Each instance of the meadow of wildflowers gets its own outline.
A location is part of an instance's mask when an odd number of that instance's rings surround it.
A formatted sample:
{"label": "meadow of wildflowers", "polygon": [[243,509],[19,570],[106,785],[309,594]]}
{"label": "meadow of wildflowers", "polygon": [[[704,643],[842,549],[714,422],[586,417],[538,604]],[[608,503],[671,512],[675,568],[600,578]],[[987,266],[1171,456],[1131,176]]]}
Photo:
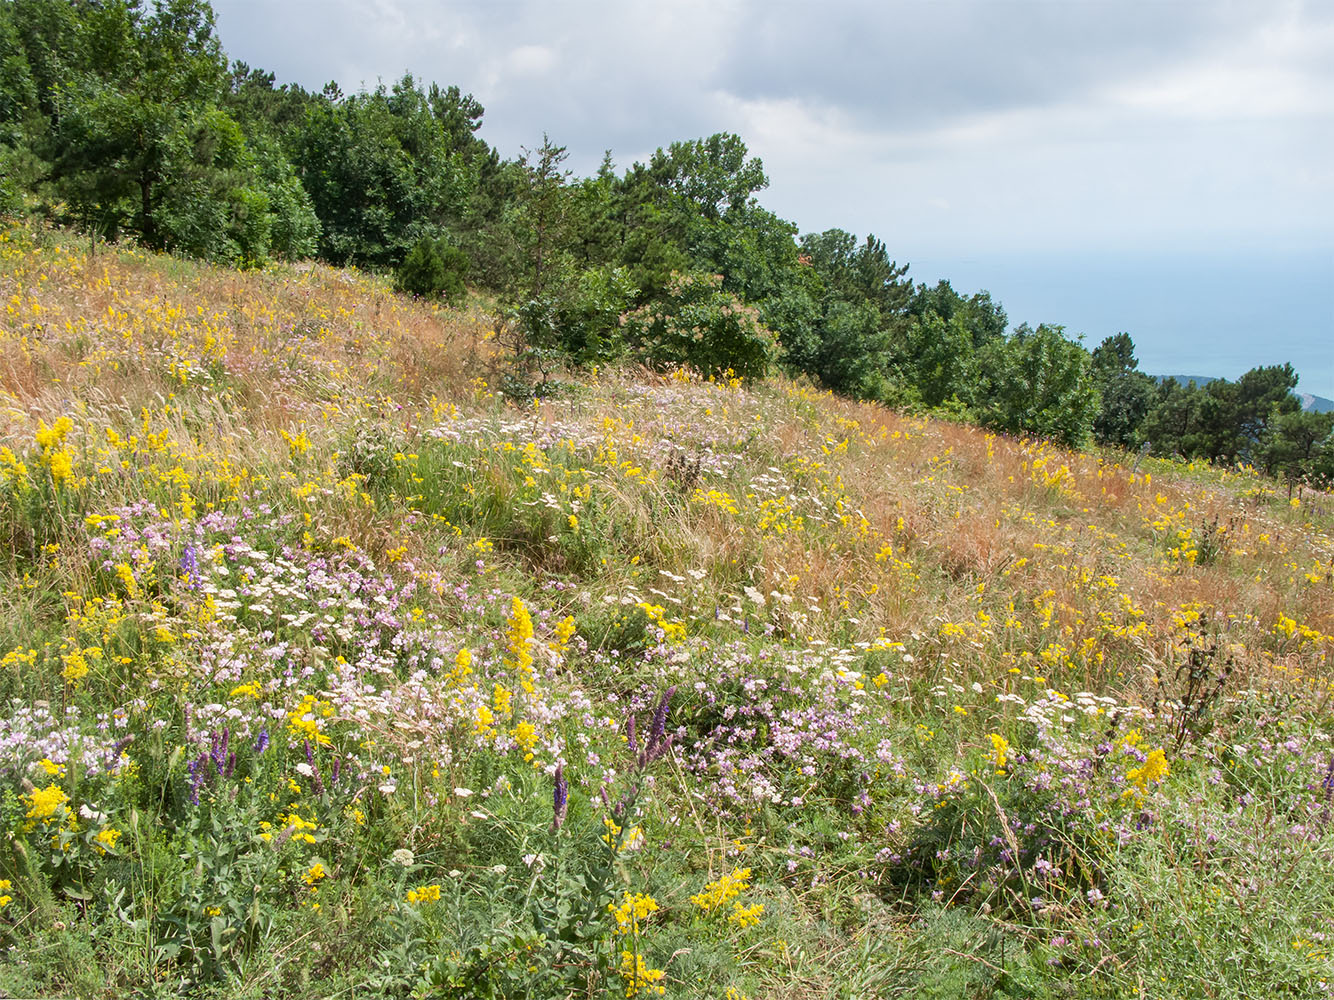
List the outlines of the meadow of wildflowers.
{"label": "meadow of wildflowers", "polygon": [[0,243],[0,991],[7,995],[888,997],[1326,997],[1334,995],[1334,498],[1318,493],[1292,497],[1250,473],[1065,450],[837,398],[782,379],[756,383],[636,370],[571,372],[548,398],[502,398],[506,362],[485,309],[451,311],[397,297],[376,277],[319,267],[240,273],[114,247],[94,257],[54,232],[11,227]]}

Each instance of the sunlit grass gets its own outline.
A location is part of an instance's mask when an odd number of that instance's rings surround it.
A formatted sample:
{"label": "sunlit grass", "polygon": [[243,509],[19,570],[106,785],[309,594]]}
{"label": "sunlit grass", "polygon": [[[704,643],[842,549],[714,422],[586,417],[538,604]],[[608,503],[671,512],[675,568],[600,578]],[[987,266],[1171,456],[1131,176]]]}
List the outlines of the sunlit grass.
{"label": "sunlit grass", "polygon": [[1329,967],[1331,731],[1334,631],[1334,505],[1326,494],[1288,495],[1250,473],[1064,449],[837,398],[780,377],[760,384],[631,370],[567,372],[562,393],[533,402],[498,395],[504,363],[484,311],[448,311],[395,297],[377,277],[317,267],[241,274],[110,247],[96,257],[51,231],[11,229],[0,243],[0,574],[0,693],[4,698],[0,868],[6,992],[100,995],[146,992],[480,995],[879,996],[1168,996],[1323,995]]}

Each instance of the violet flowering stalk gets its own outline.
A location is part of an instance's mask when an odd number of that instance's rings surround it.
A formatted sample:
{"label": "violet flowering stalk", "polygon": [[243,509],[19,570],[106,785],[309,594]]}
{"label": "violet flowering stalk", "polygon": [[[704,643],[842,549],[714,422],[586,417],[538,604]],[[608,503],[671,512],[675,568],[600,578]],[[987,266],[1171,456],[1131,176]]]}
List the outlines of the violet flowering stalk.
{"label": "violet flowering stalk", "polygon": [[664,734],[671,701],[677,687],[671,686],[663,693],[655,710],[648,739],[643,749],[638,755],[636,762],[637,768],[642,771],[666,753],[673,743],[673,737]]}
{"label": "violet flowering stalk", "polygon": [[669,710],[670,703],[677,687],[673,685],[664,692],[655,711],[649,741],[650,746],[657,746],[664,738],[666,722]]}
{"label": "violet flowering stalk", "polygon": [[1334,801],[1334,753],[1331,753],[1326,774],[1321,784],[1324,791],[1324,808],[1322,814],[1323,821],[1328,824],[1331,817],[1331,805]]}
{"label": "violet flowering stalk", "polygon": [[197,757],[187,765],[187,773],[190,778],[190,798],[193,805],[199,805],[199,795],[201,787],[207,785],[211,789],[215,774],[222,772],[209,766],[212,761],[209,753],[201,752]]}
{"label": "violet flowering stalk", "polygon": [[186,544],[179,565],[182,579],[188,589],[198,589],[200,585],[200,577],[197,547],[193,544]]}
{"label": "violet flowering stalk", "polygon": [[215,731],[210,734],[211,746],[209,756],[213,762],[218,774],[223,774],[226,766],[230,733],[230,727],[225,727],[220,734]]}
{"label": "violet flowering stalk", "polygon": [[317,794],[323,795],[325,791],[324,784],[316,761],[313,752],[311,743],[308,739],[304,741],[305,745],[305,753],[308,765],[311,769],[314,786]]}
{"label": "violet flowering stalk", "polygon": [[628,716],[625,727],[627,740],[628,745],[632,754],[638,755],[639,751],[639,747],[636,734],[636,717],[632,711]]}
{"label": "violet flowering stalk", "polygon": [[119,765],[120,758],[126,746],[133,742],[135,737],[132,733],[117,741],[111,748],[108,753],[108,766],[113,769]]}
{"label": "violet flowering stalk", "polygon": [[553,798],[553,821],[550,829],[552,833],[558,832],[565,821],[568,809],[568,783],[563,774],[563,764],[558,764],[554,775]]}

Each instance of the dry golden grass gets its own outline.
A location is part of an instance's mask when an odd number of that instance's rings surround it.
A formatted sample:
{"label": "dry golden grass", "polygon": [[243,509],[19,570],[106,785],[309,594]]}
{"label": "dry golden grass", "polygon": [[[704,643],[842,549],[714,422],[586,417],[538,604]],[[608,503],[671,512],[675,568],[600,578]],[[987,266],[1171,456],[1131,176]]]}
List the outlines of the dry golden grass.
{"label": "dry golden grass", "polygon": [[[1309,494],[1294,506],[1252,475],[1146,460],[1136,472],[1131,456],[1075,452],[839,398],[778,378],[751,388],[625,368],[599,375],[574,373],[584,385],[573,395],[522,408],[501,406],[482,380],[500,363],[490,317],[480,310],[449,311],[394,295],[378,278],[316,266],[246,274],[119,249],[88,261],[82,248],[41,233],[11,231],[0,245],[0,285],[8,308],[0,334],[0,443],[28,450],[39,422],[72,415],[81,469],[101,468],[98,490],[121,496],[145,475],[182,477],[205,510],[245,491],[305,491],[329,538],[344,537],[376,557],[405,545],[408,559],[431,561],[439,537],[403,530],[404,508],[371,501],[337,456],[363,428],[402,452],[441,447],[426,431],[461,418],[498,420],[531,436],[557,427],[603,444],[580,460],[612,528],[601,586],[612,592],[638,578],[628,559],[679,576],[694,568],[731,588],[716,603],[735,601],[743,584],[784,595],[804,638],[906,639],[929,644],[969,672],[988,676],[1015,666],[1034,674],[1064,671],[1072,685],[1140,684],[1146,660],[1178,644],[1203,609],[1213,628],[1245,647],[1249,675],[1328,676],[1334,621],[1334,548],[1330,497]],[[530,502],[512,455],[479,438],[469,456],[473,484],[499,510]],[[728,456],[728,467],[688,486],[671,482],[662,457],[673,449]],[[558,546],[522,543],[510,548],[533,575],[570,569]],[[153,441],[132,463],[104,444],[108,431]],[[738,512],[690,498],[695,484],[730,492]]]}

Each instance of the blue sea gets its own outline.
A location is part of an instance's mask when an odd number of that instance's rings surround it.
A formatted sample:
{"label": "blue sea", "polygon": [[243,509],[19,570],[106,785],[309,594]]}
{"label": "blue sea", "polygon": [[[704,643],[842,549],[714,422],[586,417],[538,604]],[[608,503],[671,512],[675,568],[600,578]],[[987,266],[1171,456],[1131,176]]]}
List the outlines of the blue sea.
{"label": "blue sea", "polygon": [[975,255],[911,257],[909,277],[932,284],[944,277],[962,295],[985,289],[1004,306],[1012,325],[1045,323],[1064,324],[1068,335],[1083,334],[1090,350],[1107,336],[1127,331],[1134,341],[1141,369],[1151,374],[1184,374],[1233,379],[1252,367],[1291,362],[1300,375],[1298,391],[1334,399],[1334,251],[1170,253],[1156,252],[984,253]]}

